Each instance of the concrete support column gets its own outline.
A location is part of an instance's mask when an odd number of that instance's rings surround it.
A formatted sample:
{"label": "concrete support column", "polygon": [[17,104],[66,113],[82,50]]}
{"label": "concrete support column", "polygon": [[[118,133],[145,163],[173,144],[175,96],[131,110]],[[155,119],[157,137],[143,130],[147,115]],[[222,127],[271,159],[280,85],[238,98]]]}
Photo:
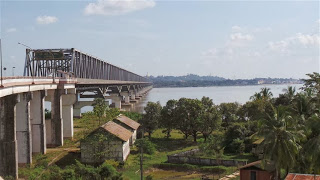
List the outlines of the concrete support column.
{"label": "concrete support column", "polygon": [[114,102],[115,104],[115,108],[117,108],[121,109],[121,106],[122,96],[121,96],[117,94],[110,94],[110,96],[105,98],[107,99],[111,99],[113,104]]}
{"label": "concrete support column", "polygon": [[135,92],[133,92],[130,97],[131,100],[135,100],[136,97]]}
{"label": "concrete support column", "polygon": [[66,138],[73,138],[73,105],[76,101],[76,97],[75,92],[71,92],[72,90],[75,91],[75,89],[70,89],[69,88],[68,93],[72,93],[70,94],[62,95],[62,110],[63,128],[63,137]]}
{"label": "concrete support column", "polygon": [[31,133],[30,112],[30,101],[32,98],[32,93],[30,92],[26,92],[28,93],[24,93],[20,94],[20,102],[16,104],[16,108],[17,112],[16,117],[16,135],[17,141],[18,157],[18,161],[19,165],[30,164],[32,163],[32,144]]}
{"label": "concrete support column", "polygon": [[41,91],[37,91],[33,92],[33,97],[31,101],[30,102],[30,119],[32,127],[31,126],[32,142],[32,153],[38,153],[45,154],[46,152],[46,138],[45,117],[44,104],[45,100],[46,92],[47,91],[43,90]]}
{"label": "concrete support column", "polygon": [[131,92],[125,91],[124,91],[119,94],[122,96],[124,96],[125,103],[128,104],[130,103],[130,96]]}
{"label": "concrete support column", "polygon": [[130,96],[128,95],[126,96],[125,97],[125,103],[130,103]]}
{"label": "concrete support column", "polygon": [[77,108],[73,107],[73,117],[76,118],[81,118],[81,108]]}
{"label": "concrete support column", "polygon": [[51,101],[51,125],[47,126],[50,127],[50,138],[51,142],[47,145],[56,146],[62,146],[63,144],[63,127],[62,108],[62,96],[60,95],[64,94],[64,90],[62,89],[58,89],[54,90],[50,90],[48,93],[49,98]]}
{"label": "concrete support column", "polygon": [[19,95],[15,94],[0,98],[0,176],[4,177],[9,176],[16,178],[18,178],[18,156],[17,152],[16,129],[16,103],[19,102]]}

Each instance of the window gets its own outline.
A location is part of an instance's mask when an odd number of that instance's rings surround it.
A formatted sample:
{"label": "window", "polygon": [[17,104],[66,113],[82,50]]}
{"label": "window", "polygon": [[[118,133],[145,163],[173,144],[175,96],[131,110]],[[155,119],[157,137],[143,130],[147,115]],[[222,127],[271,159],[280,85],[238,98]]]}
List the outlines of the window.
{"label": "window", "polygon": [[256,171],[251,171],[250,174],[250,180],[256,180]]}

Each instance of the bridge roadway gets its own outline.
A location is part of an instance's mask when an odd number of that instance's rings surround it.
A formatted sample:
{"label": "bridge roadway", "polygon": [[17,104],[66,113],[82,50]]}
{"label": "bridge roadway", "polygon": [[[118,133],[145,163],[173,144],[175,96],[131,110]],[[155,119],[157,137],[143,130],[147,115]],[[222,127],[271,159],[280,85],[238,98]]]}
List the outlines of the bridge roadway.
{"label": "bridge roadway", "polygon": [[[81,101],[81,98],[93,98],[100,97],[112,100],[112,106],[121,109],[121,105],[130,105],[138,100],[151,90],[152,86],[151,82],[106,80],[98,79],[87,79],[64,77],[57,78],[49,77],[5,77],[2,82],[3,87],[0,87],[0,177],[11,176],[18,179],[18,166],[32,163],[32,155],[38,153],[46,154],[46,147],[62,146],[64,138],[73,138],[73,116],[77,117],[81,117],[81,107],[93,104],[89,101]],[[51,102],[51,120],[45,120],[45,101]]]}

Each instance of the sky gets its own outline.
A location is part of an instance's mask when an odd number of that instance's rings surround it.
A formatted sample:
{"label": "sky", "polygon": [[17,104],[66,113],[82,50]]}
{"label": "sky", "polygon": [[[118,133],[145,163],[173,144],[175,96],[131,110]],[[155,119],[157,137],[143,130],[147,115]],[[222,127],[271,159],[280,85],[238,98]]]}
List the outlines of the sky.
{"label": "sky", "polygon": [[25,47],[18,44],[20,42],[29,46],[34,49],[49,48],[75,48],[126,69],[141,75],[182,75],[191,74],[219,76],[233,79],[263,77],[296,78],[305,78],[306,73],[319,72],[320,66],[320,32],[319,1],[194,1],[114,0],[91,0],[87,1],[59,0],[40,0],[36,1],[24,0],[0,0],[1,18],[1,34],[3,57],[3,65],[8,68],[5,73],[8,76],[12,75],[12,67],[15,67],[15,75],[23,75],[25,56]]}

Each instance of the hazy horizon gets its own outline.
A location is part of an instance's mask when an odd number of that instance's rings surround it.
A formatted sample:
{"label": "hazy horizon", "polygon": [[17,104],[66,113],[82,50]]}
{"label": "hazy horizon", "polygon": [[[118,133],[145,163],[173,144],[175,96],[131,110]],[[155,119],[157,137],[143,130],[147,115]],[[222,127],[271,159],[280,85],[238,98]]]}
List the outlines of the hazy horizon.
{"label": "hazy horizon", "polygon": [[46,48],[75,48],[140,75],[169,75],[179,76],[187,74],[212,75],[232,79],[250,79],[258,77],[283,78],[293,78],[297,79],[306,78],[305,74],[319,71],[320,26],[319,7],[319,1],[267,1],[254,2],[250,1],[181,1],[123,0],[119,1],[103,0],[77,1],[49,1],[45,0],[31,1],[5,1],[1,0],[1,33],[3,56],[3,65],[8,68],[6,74],[11,75],[12,67],[15,67],[15,75],[22,75],[25,57],[25,47],[18,45],[18,41],[35,49]]}

